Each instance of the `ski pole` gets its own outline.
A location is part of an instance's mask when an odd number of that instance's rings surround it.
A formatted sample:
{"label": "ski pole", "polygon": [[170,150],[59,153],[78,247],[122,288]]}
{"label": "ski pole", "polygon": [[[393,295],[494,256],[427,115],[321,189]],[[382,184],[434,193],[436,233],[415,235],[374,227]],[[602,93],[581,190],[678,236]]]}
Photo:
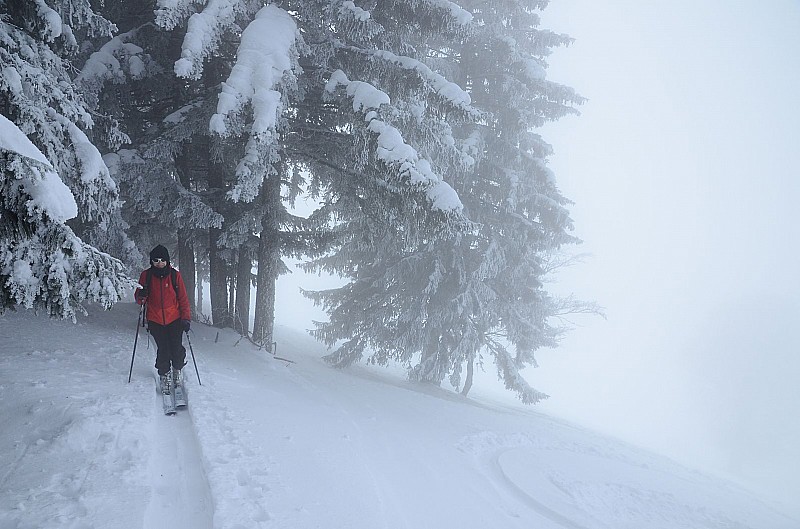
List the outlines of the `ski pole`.
{"label": "ski pole", "polygon": [[128,383],[130,383],[132,374],[132,370],[134,363],[136,347],[137,346],[139,330],[140,325],[144,311],[145,304],[142,304],[140,310],[137,320],[135,339],[134,343],[132,356],[129,373]]}
{"label": "ski pole", "polygon": [[198,380],[199,385],[203,385],[202,384],[200,380],[199,373],[197,366],[193,349],[189,335],[189,331],[186,331],[187,340],[188,342],[191,353],[192,358]]}

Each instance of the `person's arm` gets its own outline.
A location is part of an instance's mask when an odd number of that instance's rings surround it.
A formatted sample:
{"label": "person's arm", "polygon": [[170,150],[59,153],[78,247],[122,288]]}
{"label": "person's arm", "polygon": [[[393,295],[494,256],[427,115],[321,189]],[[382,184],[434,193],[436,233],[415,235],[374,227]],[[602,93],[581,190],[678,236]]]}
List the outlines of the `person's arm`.
{"label": "person's arm", "polygon": [[186,321],[191,321],[191,311],[188,296],[186,289],[185,284],[179,271],[178,270],[176,275],[178,290],[177,298],[180,316],[180,319]]}
{"label": "person's arm", "polygon": [[134,294],[134,298],[137,303],[141,305],[145,303],[149,294],[146,283],[147,272],[146,270],[141,273],[139,280],[139,284],[143,288],[136,288]]}

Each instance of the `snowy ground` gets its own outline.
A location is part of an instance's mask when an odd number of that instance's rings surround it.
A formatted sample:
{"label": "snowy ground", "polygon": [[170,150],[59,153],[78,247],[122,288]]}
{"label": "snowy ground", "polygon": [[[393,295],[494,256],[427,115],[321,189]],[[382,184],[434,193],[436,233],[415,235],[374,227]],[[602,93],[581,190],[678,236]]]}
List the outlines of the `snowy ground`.
{"label": "snowy ground", "polygon": [[230,333],[195,324],[191,337],[203,384],[199,387],[191,362],[188,367],[189,410],[166,418],[154,388],[153,350],[141,334],[131,384],[126,384],[138,309],[127,303],[73,323],[48,321],[28,314],[10,314],[0,318],[0,529],[112,529],[403,528],[648,529],[652,528],[799,529],[800,522],[731,483],[690,470],[661,457],[528,409],[461,398],[445,391],[412,385],[389,372],[361,367],[343,372],[328,367],[319,359],[322,348],[303,334],[283,328],[278,335],[279,355],[297,361],[293,365],[278,361]]}

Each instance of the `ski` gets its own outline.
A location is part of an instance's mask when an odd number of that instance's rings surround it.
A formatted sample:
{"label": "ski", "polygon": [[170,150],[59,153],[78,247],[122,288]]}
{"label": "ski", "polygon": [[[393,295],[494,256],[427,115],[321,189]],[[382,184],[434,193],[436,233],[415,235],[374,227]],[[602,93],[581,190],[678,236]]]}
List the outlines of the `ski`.
{"label": "ski", "polygon": [[166,393],[164,388],[159,379],[158,388],[160,393],[162,397],[163,409],[165,415],[172,415],[176,414],[177,410],[176,411],[175,395],[173,391],[170,390],[173,388],[168,388]]}
{"label": "ski", "polygon": [[174,394],[175,406],[179,408],[186,407],[188,403],[186,389],[185,389],[182,371],[178,371],[175,377],[173,386]]}
{"label": "ski", "polygon": [[164,415],[173,415],[177,413],[177,411],[174,400],[174,396],[171,393],[167,394],[162,394]]}

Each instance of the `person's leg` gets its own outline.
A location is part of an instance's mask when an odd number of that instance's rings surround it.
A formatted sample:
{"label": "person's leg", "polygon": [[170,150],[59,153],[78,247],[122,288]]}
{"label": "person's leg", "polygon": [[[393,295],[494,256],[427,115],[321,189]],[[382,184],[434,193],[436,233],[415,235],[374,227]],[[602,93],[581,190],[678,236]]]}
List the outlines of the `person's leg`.
{"label": "person's leg", "polygon": [[174,322],[170,323],[167,327],[169,335],[169,340],[170,344],[169,349],[169,359],[174,370],[182,369],[186,363],[186,349],[182,344],[183,324],[179,319]]}
{"label": "person's leg", "polygon": [[159,375],[165,375],[170,371],[170,367],[172,343],[169,326],[163,326],[151,321],[148,324],[149,332],[153,337],[157,347],[155,365]]}

